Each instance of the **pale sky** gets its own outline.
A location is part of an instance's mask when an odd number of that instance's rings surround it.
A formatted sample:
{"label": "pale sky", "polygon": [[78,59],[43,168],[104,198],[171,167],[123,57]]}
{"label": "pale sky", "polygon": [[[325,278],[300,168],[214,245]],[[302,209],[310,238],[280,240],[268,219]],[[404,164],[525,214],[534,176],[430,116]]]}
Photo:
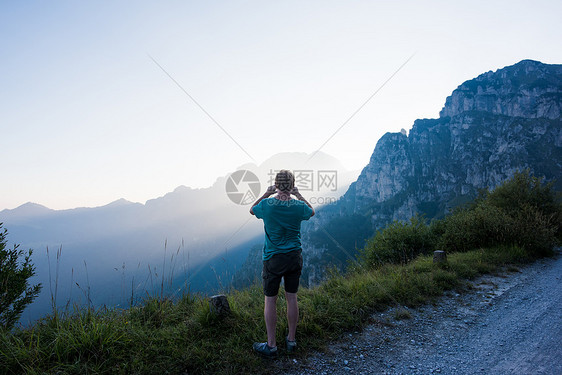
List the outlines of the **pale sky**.
{"label": "pale sky", "polygon": [[[466,79],[528,59],[561,64],[562,1],[250,1],[18,1],[0,3],[0,209],[13,208],[30,201],[56,209],[99,206],[121,198],[142,203],[173,190],[176,186],[205,187],[247,162],[261,163],[275,153],[293,151],[313,153],[412,55],[411,59],[321,150],[339,159],[349,169],[360,169],[366,165],[377,141],[384,133],[410,129],[416,118],[437,118],[447,96]],[[150,55],[212,116],[240,147],[153,62]]]}

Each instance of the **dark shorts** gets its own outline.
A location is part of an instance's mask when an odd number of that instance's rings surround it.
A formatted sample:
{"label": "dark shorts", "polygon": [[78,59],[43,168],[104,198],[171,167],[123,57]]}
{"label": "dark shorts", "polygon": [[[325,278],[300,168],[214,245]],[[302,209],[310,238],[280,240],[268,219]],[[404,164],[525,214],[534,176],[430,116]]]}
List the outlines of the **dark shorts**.
{"label": "dark shorts", "polygon": [[297,293],[303,264],[302,252],[300,251],[292,251],[288,253],[282,253],[273,255],[270,259],[263,261],[263,269],[262,273],[264,294],[270,297],[277,296],[282,277],[284,280],[285,291],[289,293]]}

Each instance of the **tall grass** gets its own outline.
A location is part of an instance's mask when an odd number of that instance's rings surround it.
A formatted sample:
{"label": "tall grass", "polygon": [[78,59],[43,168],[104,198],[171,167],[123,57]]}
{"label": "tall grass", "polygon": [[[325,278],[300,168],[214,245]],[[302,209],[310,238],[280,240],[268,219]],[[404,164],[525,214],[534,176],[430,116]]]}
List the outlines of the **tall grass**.
{"label": "tall grass", "polygon": [[[221,320],[211,313],[207,299],[198,295],[187,294],[175,302],[159,296],[149,297],[141,304],[122,310],[115,309],[109,310],[76,309],[62,318],[46,317],[30,328],[0,333],[0,368],[5,374],[77,373],[124,374],[137,373],[141,374],[222,373],[226,374],[249,373],[267,374],[269,366],[251,352],[251,342],[265,340],[265,329],[263,318],[263,295],[260,286],[255,285],[246,289],[229,293],[228,297],[233,314]],[[305,355],[307,351],[323,348],[327,341],[337,338],[346,331],[361,329],[373,312],[395,305],[416,306],[436,298],[446,290],[462,286],[465,279],[496,270],[504,264],[531,260],[530,256],[520,247],[499,247],[449,255],[447,264],[434,265],[430,256],[421,256],[404,266],[389,264],[373,269],[363,268],[346,275],[334,273],[326,283],[311,289],[303,288],[299,293],[300,318],[298,333],[300,356]],[[278,339],[281,343],[287,331],[285,303],[278,303]]]}

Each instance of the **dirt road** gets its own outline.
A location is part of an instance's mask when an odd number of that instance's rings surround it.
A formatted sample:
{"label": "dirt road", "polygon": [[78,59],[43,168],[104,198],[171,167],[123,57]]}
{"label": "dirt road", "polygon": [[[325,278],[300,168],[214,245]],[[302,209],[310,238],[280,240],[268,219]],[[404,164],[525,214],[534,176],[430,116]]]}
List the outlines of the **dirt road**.
{"label": "dirt road", "polygon": [[411,319],[396,320],[396,311],[392,309],[373,316],[373,322],[360,333],[350,334],[338,342],[330,345],[326,353],[316,353],[303,360],[286,359],[279,361],[280,373],[294,375],[315,374],[495,374],[562,374],[562,255],[558,257],[541,260],[518,271],[510,270],[499,276],[484,276],[472,282],[472,291],[460,294],[449,293],[434,304],[410,310]]}

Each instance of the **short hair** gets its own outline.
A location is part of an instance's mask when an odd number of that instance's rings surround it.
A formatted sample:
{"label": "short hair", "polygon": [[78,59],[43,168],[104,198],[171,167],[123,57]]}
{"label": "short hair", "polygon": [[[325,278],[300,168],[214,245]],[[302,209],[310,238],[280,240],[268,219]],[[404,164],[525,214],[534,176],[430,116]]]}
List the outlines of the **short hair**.
{"label": "short hair", "polygon": [[293,188],[295,184],[295,180],[294,176],[292,172],[288,170],[280,170],[277,174],[275,178],[275,186],[281,191],[286,192],[290,192]]}

